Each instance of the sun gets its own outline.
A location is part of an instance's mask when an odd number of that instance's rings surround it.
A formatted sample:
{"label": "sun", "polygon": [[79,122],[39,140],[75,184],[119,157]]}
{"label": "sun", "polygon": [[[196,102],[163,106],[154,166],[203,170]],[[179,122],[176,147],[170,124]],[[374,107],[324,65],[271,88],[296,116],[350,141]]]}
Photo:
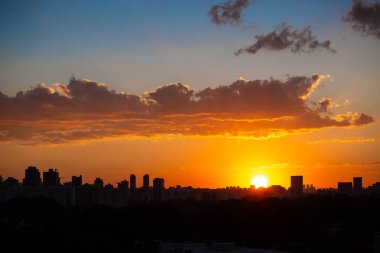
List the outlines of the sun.
{"label": "sun", "polygon": [[266,176],[262,175],[256,175],[253,179],[252,177],[251,184],[255,186],[255,188],[259,188],[261,187],[266,188],[267,186],[268,188],[269,182]]}

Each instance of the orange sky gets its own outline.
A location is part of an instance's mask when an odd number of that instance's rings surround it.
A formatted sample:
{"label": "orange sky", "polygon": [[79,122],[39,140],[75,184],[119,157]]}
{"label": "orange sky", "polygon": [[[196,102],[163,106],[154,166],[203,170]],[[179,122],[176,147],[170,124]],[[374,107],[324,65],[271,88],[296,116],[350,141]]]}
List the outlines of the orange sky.
{"label": "orange sky", "polygon": [[[379,154],[375,151],[379,145],[377,141],[353,142],[327,142],[312,144],[307,140],[319,139],[319,135],[328,133],[308,133],[308,134],[288,136],[277,139],[261,140],[237,140],[222,138],[176,138],[149,140],[151,139],[117,140],[70,145],[36,146],[25,146],[5,144],[0,145],[0,155],[3,176],[15,176],[19,179],[23,178],[24,169],[29,165],[35,165],[41,170],[56,168],[60,171],[63,182],[68,181],[72,175],[83,174],[85,182],[92,182],[94,178],[99,176],[107,182],[114,183],[129,178],[129,173],[135,173],[138,178],[138,186],[142,182],[142,176],[147,173],[154,177],[164,177],[166,181],[166,186],[180,185],[184,186],[191,185],[195,187],[222,187],[236,185],[248,187],[253,176],[259,174],[267,175],[270,184],[280,184],[288,188],[290,175],[304,175],[304,184],[313,184],[318,187],[336,187],[338,181],[349,181],[355,176],[363,176],[363,182],[366,187],[379,180],[379,173],[380,163],[376,160]],[[350,131],[361,133],[359,129]],[[326,130],[333,133],[336,129]]]}

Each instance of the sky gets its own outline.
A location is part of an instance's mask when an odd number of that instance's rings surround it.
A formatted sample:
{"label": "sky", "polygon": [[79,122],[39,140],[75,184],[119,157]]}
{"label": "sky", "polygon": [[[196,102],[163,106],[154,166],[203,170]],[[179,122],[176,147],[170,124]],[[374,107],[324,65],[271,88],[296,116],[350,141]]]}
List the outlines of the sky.
{"label": "sky", "polygon": [[144,174],[165,178],[165,186],[176,185],[203,187],[248,186],[255,175],[264,174],[271,184],[290,185],[290,175],[304,175],[304,184],[313,184],[318,187],[336,187],[338,181],[351,181],[353,176],[362,176],[365,187],[380,180],[380,128],[378,122],[380,115],[380,20],[380,5],[374,1],[326,0],[230,0],[205,0],[177,1],[173,0],[87,1],[0,0],[0,174],[4,178],[13,176],[21,180],[26,166],[35,165],[42,171],[57,167],[64,182],[70,180],[72,175],[82,174],[85,182],[91,183],[96,176],[114,184],[136,173],[139,186]]}

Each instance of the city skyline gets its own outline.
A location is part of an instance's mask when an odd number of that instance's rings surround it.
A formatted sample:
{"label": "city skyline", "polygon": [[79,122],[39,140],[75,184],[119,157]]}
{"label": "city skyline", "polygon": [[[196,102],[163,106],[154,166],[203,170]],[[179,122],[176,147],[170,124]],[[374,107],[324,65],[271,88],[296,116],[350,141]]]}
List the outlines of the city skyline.
{"label": "city skyline", "polygon": [[[221,188],[197,187],[166,184],[164,178],[156,177],[150,178],[150,174],[145,174],[141,179],[130,173],[129,179],[120,179],[115,186],[97,176],[91,183],[84,183],[82,175],[77,176],[73,175],[69,181],[62,182],[57,169],[51,169],[41,172],[36,166],[29,166],[24,171],[24,177],[22,181],[11,177],[4,179],[0,176],[0,202],[26,198],[43,198],[50,199],[65,207],[78,206],[87,208],[96,205],[102,205],[114,207],[127,207],[142,204],[157,203],[175,201],[202,201],[206,202],[236,200],[247,200],[252,201],[270,199],[303,199],[313,197],[323,198],[327,197],[338,198],[345,196],[361,198],[376,196],[380,193],[380,181],[367,187],[363,186],[363,177],[355,177],[348,181],[337,181],[337,187],[331,188],[318,188],[311,184],[305,184],[303,175],[290,175],[290,187],[285,187],[281,185],[271,185],[263,181],[263,175],[254,179],[253,184],[246,188],[238,186],[229,186]],[[139,181],[143,182],[137,185]]]}
{"label": "city skyline", "polygon": [[313,184],[318,188],[336,187],[338,181],[347,182],[361,175],[365,188],[380,181],[380,102],[379,3],[375,1],[327,0],[300,1],[296,0],[277,1],[225,0],[199,1],[151,0],[103,2],[95,1],[2,0],[0,4],[0,158],[0,176],[22,178],[22,169],[34,163],[45,170],[57,166],[64,181],[81,171],[85,183],[98,177],[115,185],[121,179],[133,174],[140,178],[145,174],[164,178],[168,185],[220,188],[230,185],[248,187],[255,176],[262,175],[273,185],[290,186],[289,176],[303,175],[305,184]]}
{"label": "city skyline", "polygon": [[[62,177],[59,177],[59,170],[50,168],[44,171],[40,171],[36,166],[29,166],[25,169],[24,176],[21,180],[16,178],[20,182],[17,184],[25,186],[39,187],[43,186],[47,187],[52,186],[60,186],[68,184],[74,186],[91,185],[91,181],[94,186],[98,185],[102,187],[106,185],[112,185],[112,187],[123,188],[132,190],[141,189],[148,189],[154,186],[156,180],[164,189],[164,178],[156,177],[152,177],[148,174],[144,174],[139,181],[135,174],[130,174],[128,180],[122,178],[114,184],[109,182],[104,182],[103,178],[97,177],[92,180],[83,181],[83,177],[81,173],[79,176],[72,174],[71,180],[61,181]],[[303,175],[291,175],[289,181],[290,183],[288,189],[293,196],[301,196],[304,190],[309,186],[315,189],[338,189],[341,183],[343,188],[349,186],[351,190],[360,192],[362,189],[367,187],[363,183],[363,177],[359,176],[353,177],[350,182],[337,181],[337,187],[321,188],[315,188],[313,183],[304,184],[304,179]],[[267,181],[264,185],[260,180],[258,181],[252,180],[251,184],[246,188],[265,189],[274,186],[278,186],[285,187],[281,185],[271,184]],[[0,174],[1,183],[7,180],[13,181],[15,178],[11,176],[4,178]],[[183,186],[176,184],[167,186],[167,188],[177,188]],[[240,186],[228,185],[224,187],[236,187],[240,188]],[[372,185],[380,185],[380,182],[376,182]],[[190,185],[185,185],[182,187],[193,187]],[[206,189],[214,189],[209,187],[202,187]],[[261,180],[262,175],[257,175]]]}

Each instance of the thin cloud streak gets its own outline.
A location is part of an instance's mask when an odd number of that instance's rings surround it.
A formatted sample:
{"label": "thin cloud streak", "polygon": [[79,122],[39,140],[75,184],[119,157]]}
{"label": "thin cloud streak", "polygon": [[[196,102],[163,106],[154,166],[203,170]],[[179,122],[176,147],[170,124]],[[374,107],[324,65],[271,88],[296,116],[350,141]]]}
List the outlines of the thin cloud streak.
{"label": "thin cloud streak", "polygon": [[353,137],[355,138],[350,138],[332,139],[328,139],[318,140],[307,142],[307,144],[312,144],[329,143],[360,143],[369,142],[373,142],[377,141],[373,138],[359,137]]}

